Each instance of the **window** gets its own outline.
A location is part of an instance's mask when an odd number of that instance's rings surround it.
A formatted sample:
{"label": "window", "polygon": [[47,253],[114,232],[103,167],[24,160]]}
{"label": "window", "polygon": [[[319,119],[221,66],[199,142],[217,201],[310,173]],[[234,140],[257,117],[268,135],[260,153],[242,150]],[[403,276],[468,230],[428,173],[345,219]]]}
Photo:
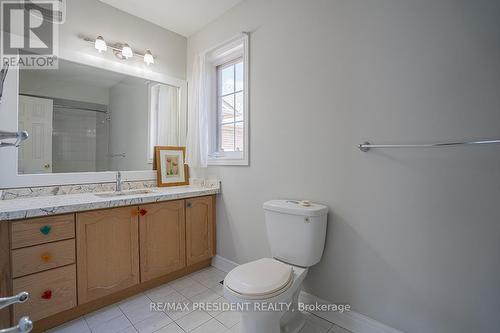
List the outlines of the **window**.
{"label": "window", "polygon": [[209,164],[222,165],[248,165],[248,85],[247,75],[248,71],[247,36],[243,36],[212,52],[211,59],[211,65],[213,76],[213,107],[209,131],[210,135],[210,145]]}
{"label": "window", "polygon": [[244,92],[243,85],[243,62],[241,58],[222,65],[217,67],[217,150],[220,152],[241,152],[244,150],[243,143],[243,125],[244,121],[243,114],[243,96]]}

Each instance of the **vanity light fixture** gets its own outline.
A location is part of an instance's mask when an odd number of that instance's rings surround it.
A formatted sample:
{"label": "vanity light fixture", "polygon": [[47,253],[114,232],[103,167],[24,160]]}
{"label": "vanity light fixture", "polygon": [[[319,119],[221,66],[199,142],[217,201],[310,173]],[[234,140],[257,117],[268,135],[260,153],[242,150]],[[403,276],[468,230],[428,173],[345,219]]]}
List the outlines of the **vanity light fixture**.
{"label": "vanity light fixture", "polygon": [[96,39],[93,39],[85,37],[80,37],[85,41],[93,44],[95,48],[99,53],[106,52],[110,48],[116,57],[122,60],[126,60],[134,57],[138,57],[143,58],[144,63],[148,66],[155,63],[155,59],[150,49],[147,49],[144,54],[135,51],[126,43],[113,43],[109,44],[105,41],[103,37],[99,35]]}
{"label": "vanity light fixture", "polygon": [[152,64],[154,64],[154,58],[150,50],[148,49],[145,54],[144,57],[144,61],[148,66]]}
{"label": "vanity light fixture", "polygon": [[133,52],[130,46],[126,43],[124,44],[123,44],[121,52],[122,56],[126,59],[133,57]]}
{"label": "vanity light fixture", "polygon": [[95,41],[95,45],[96,51],[97,49],[99,53],[107,51],[107,45],[105,41],[102,36],[98,36]]}

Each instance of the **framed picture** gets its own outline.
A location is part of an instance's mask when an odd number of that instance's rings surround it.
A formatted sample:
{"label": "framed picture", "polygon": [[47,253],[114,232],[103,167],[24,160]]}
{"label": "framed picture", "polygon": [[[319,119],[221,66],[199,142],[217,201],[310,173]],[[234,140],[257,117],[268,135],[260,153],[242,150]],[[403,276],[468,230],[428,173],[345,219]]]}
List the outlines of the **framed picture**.
{"label": "framed picture", "polygon": [[155,164],[157,172],[157,181],[159,187],[188,185],[189,183],[188,167],[185,163],[185,147],[155,146]]}

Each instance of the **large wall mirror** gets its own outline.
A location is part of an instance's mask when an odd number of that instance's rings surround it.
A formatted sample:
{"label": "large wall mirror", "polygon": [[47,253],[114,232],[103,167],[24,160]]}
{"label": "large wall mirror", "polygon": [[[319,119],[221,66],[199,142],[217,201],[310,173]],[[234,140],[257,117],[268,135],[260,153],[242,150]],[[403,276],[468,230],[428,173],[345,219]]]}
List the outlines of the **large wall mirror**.
{"label": "large wall mirror", "polygon": [[18,174],[72,173],[114,171],[129,171],[152,170],[153,145],[178,145],[183,143],[180,88],[175,86],[65,60],[59,60],[59,70],[19,70],[19,100],[18,115],[19,129],[28,131],[30,138],[20,147],[18,155]]}

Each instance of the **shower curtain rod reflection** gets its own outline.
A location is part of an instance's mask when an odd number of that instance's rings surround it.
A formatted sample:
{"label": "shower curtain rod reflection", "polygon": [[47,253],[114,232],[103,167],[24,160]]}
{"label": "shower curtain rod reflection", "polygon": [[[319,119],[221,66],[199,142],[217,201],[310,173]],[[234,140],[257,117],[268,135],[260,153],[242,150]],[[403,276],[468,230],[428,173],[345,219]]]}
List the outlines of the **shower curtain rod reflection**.
{"label": "shower curtain rod reflection", "polygon": [[53,100],[53,104],[54,108],[63,108],[79,110],[86,111],[106,113],[108,112],[108,106],[103,104],[94,103],[74,100],[58,98],[29,94],[21,94],[19,95],[38,98],[49,99]]}
{"label": "shower curtain rod reflection", "polygon": [[484,140],[474,141],[452,142],[442,143],[420,144],[408,144],[404,145],[388,144],[372,144],[368,142],[364,142],[364,143],[357,146],[362,152],[367,152],[371,149],[376,148],[437,148],[458,146],[465,145],[481,145],[496,144],[500,144],[500,139],[496,139],[494,140]]}

